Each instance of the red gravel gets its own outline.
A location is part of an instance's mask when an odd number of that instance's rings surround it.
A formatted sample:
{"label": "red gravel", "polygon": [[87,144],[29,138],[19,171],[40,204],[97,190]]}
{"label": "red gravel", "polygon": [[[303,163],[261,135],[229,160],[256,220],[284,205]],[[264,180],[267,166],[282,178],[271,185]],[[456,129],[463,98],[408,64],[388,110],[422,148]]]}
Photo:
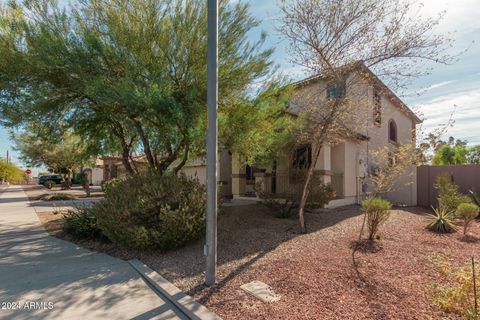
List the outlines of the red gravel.
{"label": "red gravel", "polygon": [[[439,281],[438,276],[432,267],[431,259],[432,253],[442,253],[460,264],[466,262],[474,253],[480,258],[479,243],[461,241],[461,234],[447,235],[437,235],[425,230],[426,218],[418,213],[403,211],[395,211],[383,229],[384,235],[374,250],[362,250],[356,252],[357,270],[353,267],[351,246],[357,235],[361,221],[361,216],[352,217],[358,209],[351,209],[344,212],[331,212],[308,216],[311,230],[310,234],[293,238],[270,252],[255,264],[230,276],[220,278],[219,284],[214,290],[204,289],[195,293],[194,297],[225,319],[440,319],[460,319],[460,316],[444,313],[431,303],[428,285],[435,281]],[[281,301],[268,305],[242,292],[238,286],[253,280],[260,280],[270,285],[275,292],[282,295]],[[336,220],[335,214],[346,218],[326,228],[321,227],[331,224],[332,219]],[[472,232],[480,236],[480,223],[475,223]]]}
{"label": "red gravel", "polygon": [[[424,229],[428,222],[421,209],[394,210],[391,217],[381,229],[382,237],[373,248],[363,247],[355,254],[357,269],[352,262],[352,246],[358,234],[363,219],[357,207],[324,211],[317,214],[307,214],[306,219],[309,233],[305,235],[296,234],[298,228],[296,219],[278,219],[267,209],[260,205],[222,208],[223,213],[219,220],[218,284],[212,289],[203,287],[205,264],[202,240],[180,249],[166,253],[154,252],[138,252],[119,248],[114,245],[85,240],[81,245],[125,259],[138,258],[226,320],[231,319],[462,319],[457,315],[445,313],[431,303],[430,283],[441,280],[433,268],[431,258],[434,253],[442,253],[458,265],[465,263],[474,254],[480,261],[480,241],[463,242],[461,234],[439,235]],[[239,286],[253,280],[260,280],[271,286],[274,291],[282,296],[278,302],[266,304],[242,291]],[[480,222],[475,222],[471,229],[472,236],[480,238]]]}

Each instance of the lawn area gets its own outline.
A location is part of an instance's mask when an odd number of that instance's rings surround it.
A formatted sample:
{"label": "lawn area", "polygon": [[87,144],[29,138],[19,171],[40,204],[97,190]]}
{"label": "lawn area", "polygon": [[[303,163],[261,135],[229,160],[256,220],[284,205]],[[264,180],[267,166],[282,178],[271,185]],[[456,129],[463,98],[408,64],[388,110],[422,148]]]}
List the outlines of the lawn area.
{"label": "lawn area", "polygon": [[[203,254],[203,241],[198,241],[180,249],[165,253],[125,250],[108,243],[89,241],[79,242],[83,246],[126,259],[136,257],[171,281],[224,319],[458,319],[462,318],[454,314],[447,314],[431,303],[429,284],[441,281],[432,264],[432,254],[443,253],[457,265],[463,265],[472,255],[480,253],[480,243],[473,237],[466,243],[460,233],[445,235],[435,234],[424,229],[428,222],[423,210],[418,208],[395,210],[381,231],[381,238],[375,248],[363,248],[355,253],[356,269],[352,262],[352,246],[357,236],[363,218],[358,207],[324,210],[319,213],[311,213],[306,215],[308,234],[300,236],[296,219],[275,219],[273,212],[261,205],[223,207],[219,223],[218,283],[213,289],[202,286],[205,261]],[[270,285],[275,292],[281,295],[280,301],[270,304],[266,304],[240,290],[239,286],[253,280],[260,280]],[[61,215],[39,216],[55,236],[66,237],[58,229],[61,224],[51,222],[61,218]],[[480,239],[480,223],[475,222],[470,230],[473,235]]]}

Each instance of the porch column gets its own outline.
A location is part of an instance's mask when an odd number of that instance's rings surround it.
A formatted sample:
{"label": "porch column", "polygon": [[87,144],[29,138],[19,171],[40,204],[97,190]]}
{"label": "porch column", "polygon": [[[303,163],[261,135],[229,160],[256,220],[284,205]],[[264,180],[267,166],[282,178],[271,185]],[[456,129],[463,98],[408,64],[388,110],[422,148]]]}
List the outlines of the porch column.
{"label": "porch column", "polygon": [[324,144],[320,152],[319,158],[314,169],[315,173],[315,177],[319,179],[321,182],[326,183],[331,183],[331,177],[333,174],[331,166],[331,148],[330,144]]}
{"label": "porch column", "polygon": [[232,191],[233,197],[243,196],[245,195],[246,183],[246,177],[245,166],[241,165],[241,162],[238,154],[233,154],[231,164],[232,162]]}

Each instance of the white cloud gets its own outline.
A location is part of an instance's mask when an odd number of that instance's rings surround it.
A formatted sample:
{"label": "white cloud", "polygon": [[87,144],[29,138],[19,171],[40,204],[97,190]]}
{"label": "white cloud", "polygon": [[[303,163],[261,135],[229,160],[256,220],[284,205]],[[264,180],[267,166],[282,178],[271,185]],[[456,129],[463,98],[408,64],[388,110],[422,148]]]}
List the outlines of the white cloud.
{"label": "white cloud", "polygon": [[464,91],[456,93],[444,95],[430,100],[430,101],[418,105],[419,110],[423,113],[425,119],[423,128],[427,130],[436,128],[447,122],[453,111],[453,118],[455,122],[453,127],[448,129],[447,135],[451,135],[457,138],[467,139],[471,143],[480,143],[480,89],[474,90]]}
{"label": "white cloud", "polygon": [[443,81],[429,86],[421,89],[415,92],[415,94],[419,95],[431,90],[446,86],[447,85],[451,84],[457,81],[458,80],[450,80],[448,81]]}

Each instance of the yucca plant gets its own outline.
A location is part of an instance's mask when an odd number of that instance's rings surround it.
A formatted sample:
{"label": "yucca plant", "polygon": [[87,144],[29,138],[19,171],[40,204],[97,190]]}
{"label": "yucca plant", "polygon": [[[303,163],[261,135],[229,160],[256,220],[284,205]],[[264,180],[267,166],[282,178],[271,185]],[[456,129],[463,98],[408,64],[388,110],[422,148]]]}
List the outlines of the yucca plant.
{"label": "yucca plant", "polygon": [[432,207],[434,214],[429,214],[430,218],[434,221],[427,225],[427,228],[432,231],[439,233],[451,233],[456,231],[457,229],[453,221],[455,217],[455,212],[450,210],[445,206],[440,206],[437,208]]}

